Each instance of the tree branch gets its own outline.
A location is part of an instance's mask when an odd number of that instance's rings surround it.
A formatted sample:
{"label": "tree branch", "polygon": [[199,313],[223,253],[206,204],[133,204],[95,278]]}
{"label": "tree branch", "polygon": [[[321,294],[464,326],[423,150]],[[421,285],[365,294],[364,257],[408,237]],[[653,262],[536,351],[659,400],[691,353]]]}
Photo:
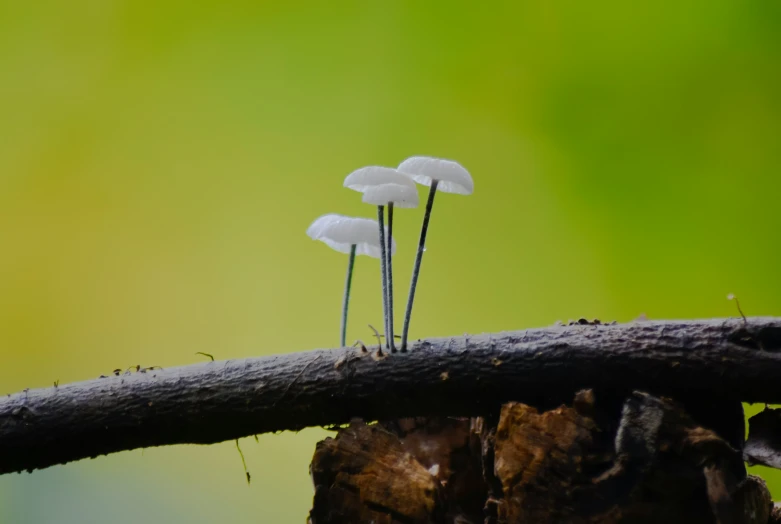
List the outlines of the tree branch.
{"label": "tree branch", "polygon": [[345,423],[355,417],[371,420],[430,415],[467,416],[489,412],[505,401],[514,400],[537,405],[570,400],[575,391],[588,386],[618,392],[638,389],[661,395],[781,403],[781,317],[719,320],[636,322],[626,324],[560,326],[494,334],[422,340],[411,345],[409,352],[378,357],[375,349],[367,353],[355,348],[310,351],[285,355],[212,362],[92,380],[43,389],[29,390],[0,399],[0,474],[40,468],[124,450],[172,444],[209,444],[261,433]]}

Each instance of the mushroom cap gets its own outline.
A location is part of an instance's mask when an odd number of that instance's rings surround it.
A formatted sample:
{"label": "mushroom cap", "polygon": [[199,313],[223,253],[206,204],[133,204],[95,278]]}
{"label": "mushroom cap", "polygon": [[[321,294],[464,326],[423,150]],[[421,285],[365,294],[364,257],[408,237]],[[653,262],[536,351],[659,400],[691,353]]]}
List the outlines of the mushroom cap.
{"label": "mushroom cap", "polygon": [[415,188],[415,183],[410,177],[394,168],[379,166],[367,166],[354,171],[347,176],[344,181],[344,187],[363,193],[370,187],[387,184],[395,184]]}
{"label": "mushroom cap", "polygon": [[423,156],[413,156],[403,161],[398,167],[399,171],[409,176],[416,182],[422,185],[431,186],[433,179],[439,180],[437,189],[444,192],[466,195],[473,194],[473,181],[468,171],[456,161]]}
{"label": "mushroom cap", "polygon": [[412,186],[402,185],[391,183],[368,187],[363,193],[362,202],[377,205],[385,205],[392,201],[395,207],[406,208],[414,208],[418,206],[419,202],[418,190],[411,179],[407,178],[412,184]]}
{"label": "mushroom cap", "polygon": [[[344,253],[350,253],[352,245],[356,245],[356,255],[365,255],[375,258],[381,258],[381,244],[379,238],[379,223],[375,220],[364,218],[351,217],[335,214],[327,214],[316,219],[307,230],[307,235],[316,240],[320,240],[335,250]],[[391,255],[395,254],[396,248],[395,240],[391,239]]]}

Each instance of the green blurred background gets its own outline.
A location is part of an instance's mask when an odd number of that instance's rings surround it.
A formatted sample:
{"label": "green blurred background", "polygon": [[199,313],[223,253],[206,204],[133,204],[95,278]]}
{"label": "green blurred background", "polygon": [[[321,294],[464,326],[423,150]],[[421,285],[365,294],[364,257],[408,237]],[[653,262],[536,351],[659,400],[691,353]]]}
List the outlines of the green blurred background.
{"label": "green blurred background", "polygon": [[[736,315],[726,293],[736,292],[747,314],[781,315],[781,213],[781,3],[776,1],[548,2],[231,2],[83,0],[0,3],[0,393],[86,379],[134,364],[171,366],[200,361],[199,350],[224,360],[337,345],[345,258],[304,235],[310,221],[326,212],[373,216],[374,210],[340,185],[347,172],[367,164],[393,165],[414,153],[456,158],[473,173],[476,190],[473,196],[441,195],[435,207],[410,336],[414,337],[475,333],[539,326],[582,316],[627,321],[644,312],[651,318],[688,318]],[[307,468],[315,443],[327,433],[314,429],[241,441],[254,482],[248,488],[234,444],[171,447],[128,452],[28,474],[0,476],[0,523],[132,523],[212,523],[303,522],[313,496]],[[378,261],[358,258],[348,339],[371,338],[367,323],[382,324]],[[397,212],[396,309],[402,311],[423,210]],[[763,469],[777,498],[781,496],[781,476]]]}

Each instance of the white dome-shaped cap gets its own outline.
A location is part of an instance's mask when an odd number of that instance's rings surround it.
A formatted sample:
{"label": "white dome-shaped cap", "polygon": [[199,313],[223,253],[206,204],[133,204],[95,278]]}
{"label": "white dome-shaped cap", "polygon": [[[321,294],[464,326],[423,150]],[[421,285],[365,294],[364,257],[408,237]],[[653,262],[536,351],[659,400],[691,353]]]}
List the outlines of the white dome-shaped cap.
{"label": "white dome-shaped cap", "polygon": [[386,205],[391,201],[395,207],[406,208],[414,208],[418,206],[419,202],[418,190],[414,183],[411,179],[406,179],[412,183],[411,187],[406,185],[392,184],[386,184],[375,186],[371,186],[364,191],[362,201],[365,203],[377,205]]}
{"label": "white dome-shaped cap", "polygon": [[437,189],[444,192],[467,195],[473,194],[473,181],[468,171],[456,161],[423,156],[413,156],[403,161],[398,167],[399,171],[410,176],[416,182],[422,185],[431,186],[433,178],[439,181]]}
{"label": "white dome-shaped cap", "polygon": [[[352,245],[356,245],[356,255],[365,255],[375,258],[381,258],[379,234],[379,226],[377,221],[365,218],[348,217],[336,214],[328,214],[320,217],[313,222],[307,230],[307,235],[313,239],[322,241],[335,250],[344,253],[350,253]],[[391,255],[395,254],[396,248],[395,240],[391,240]],[[387,236],[387,226],[385,230]]]}
{"label": "white dome-shaped cap", "polygon": [[393,168],[380,166],[367,166],[354,171],[345,178],[344,183],[344,187],[360,192],[364,192],[370,187],[387,184],[394,184],[411,187],[415,187],[414,181],[408,176]]}

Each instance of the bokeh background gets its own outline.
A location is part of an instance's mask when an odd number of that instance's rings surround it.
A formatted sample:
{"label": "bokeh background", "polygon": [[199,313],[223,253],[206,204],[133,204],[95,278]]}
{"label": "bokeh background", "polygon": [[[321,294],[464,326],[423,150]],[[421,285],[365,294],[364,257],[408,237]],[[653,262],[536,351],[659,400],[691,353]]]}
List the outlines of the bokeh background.
{"label": "bokeh background", "polygon": [[[414,153],[456,158],[473,173],[475,195],[437,197],[410,335],[441,336],[534,327],[581,316],[628,321],[645,312],[649,318],[689,318],[737,315],[726,293],[736,292],[747,314],[781,315],[781,3],[775,1],[519,2],[399,1],[203,2],[188,0],[75,0],[28,2],[0,1],[0,393],[87,379],[135,364],[173,366],[199,361],[198,350],[229,359],[337,345],[345,257],[306,237],[307,224],[327,211],[373,217],[374,210],[340,185],[347,172],[367,164],[394,165]],[[241,441],[253,479],[248,488],[234,444],[170,447],[123,453],[28,474],[0,476],[0,523],[132,523],[212,523],[303,522],[312,498],[307,462],[324,431],[313,429]],[[378,261],[361,256],[357,262],[348,339],[371,338],[367,323],[382,324]],[[397,212],[396,309],[402,311],[423,209]],[[775,496],[781,498],[781,475],[756,469],[769,480]]]}

